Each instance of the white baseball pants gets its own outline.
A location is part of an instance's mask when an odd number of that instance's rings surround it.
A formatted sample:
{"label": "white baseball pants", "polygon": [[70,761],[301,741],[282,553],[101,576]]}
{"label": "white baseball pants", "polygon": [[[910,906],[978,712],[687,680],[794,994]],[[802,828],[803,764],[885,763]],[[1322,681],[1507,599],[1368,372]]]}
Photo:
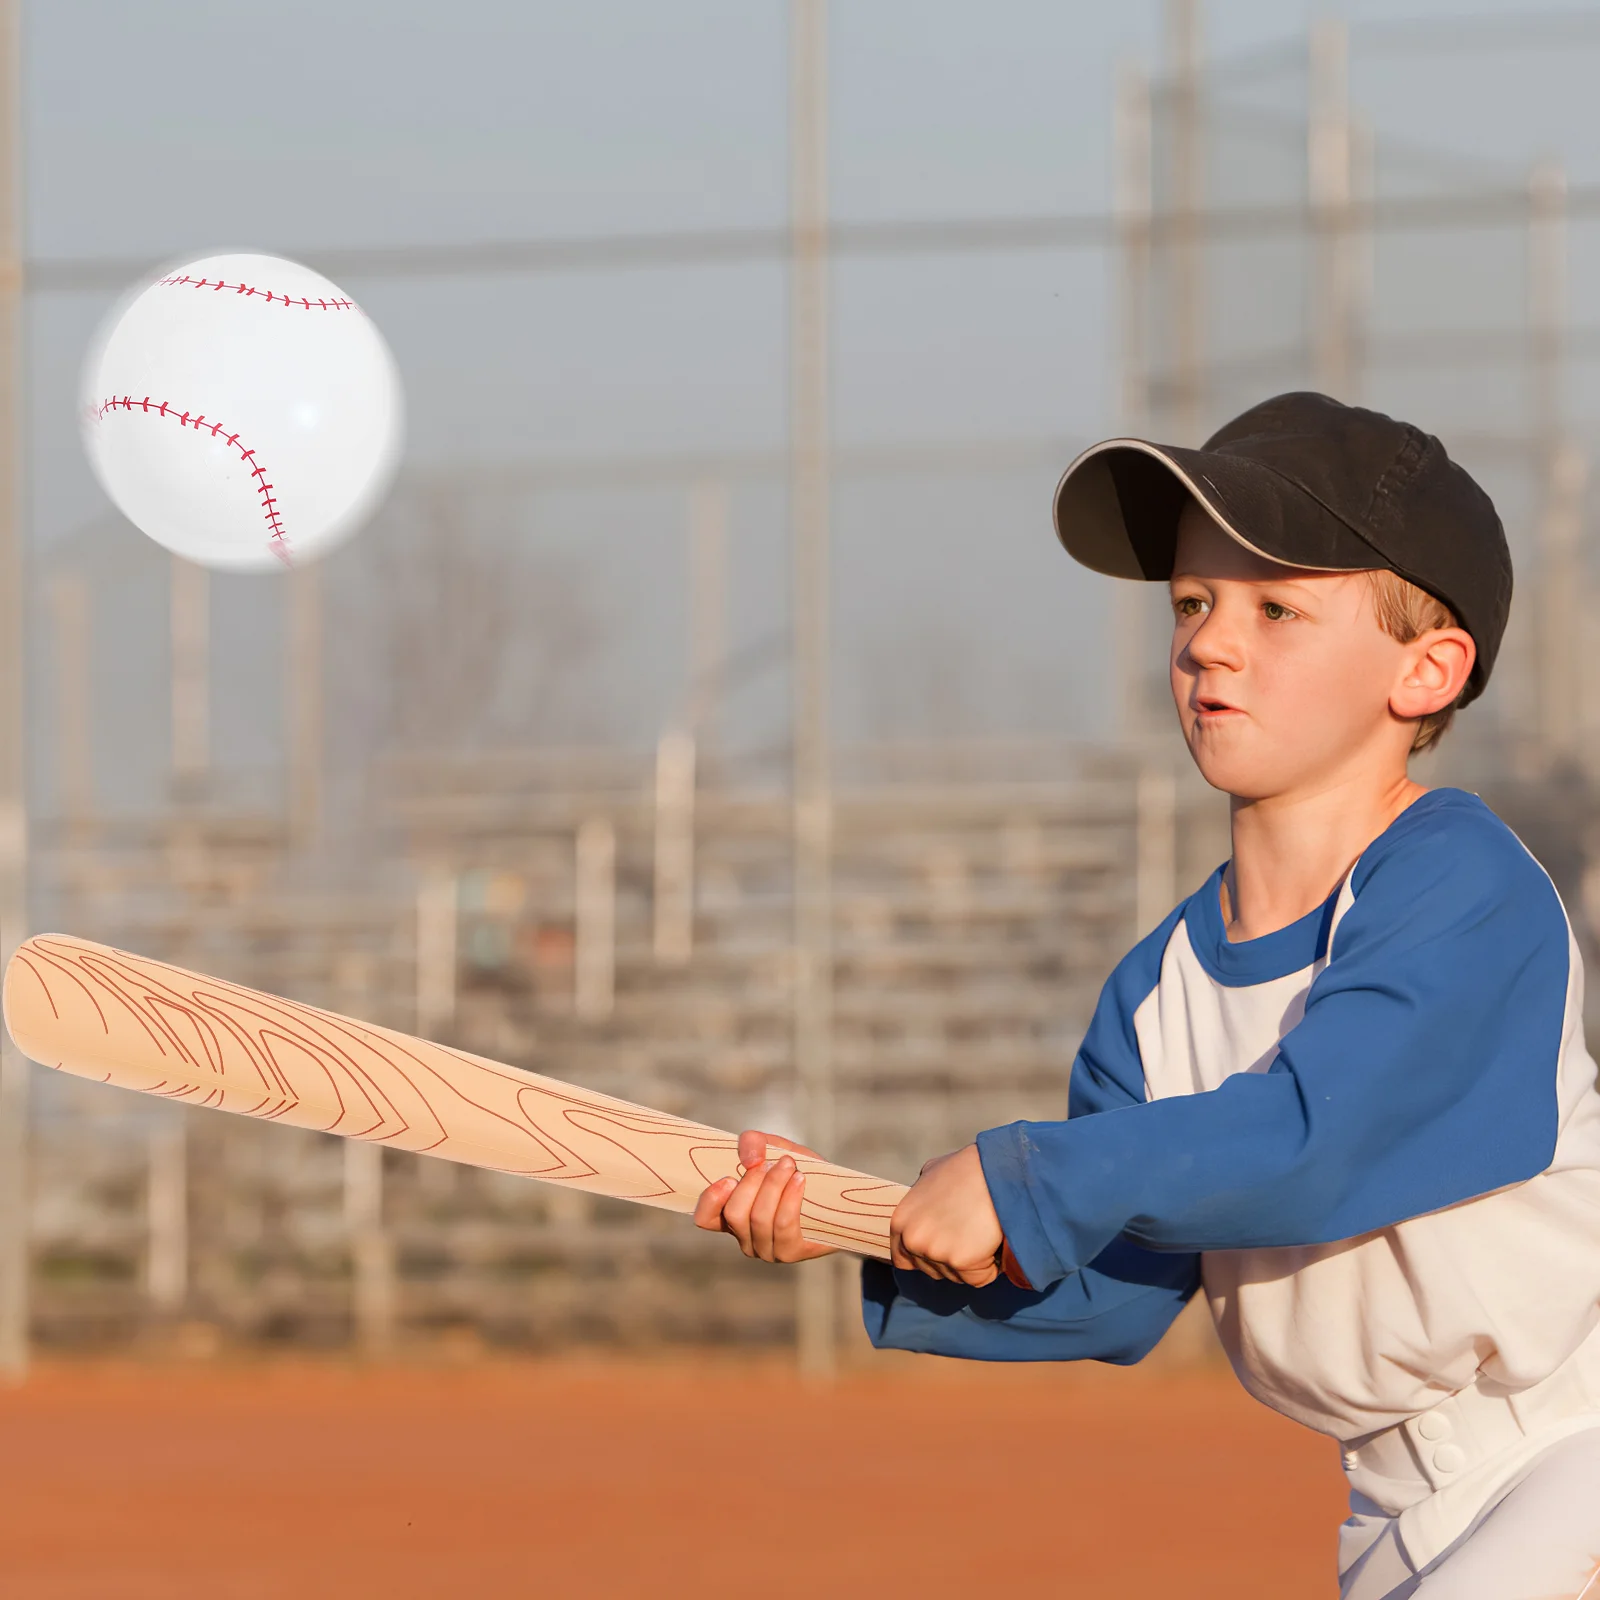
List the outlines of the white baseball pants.
{"label": "white baseball pants", "polygon": [[1590,1429],[1559,1442],[1535,1458],[1505,1492],[1480,1514],[1470,1528],[1419,1573],[1408,1561],[1393,1519],[1376,1509],[1354,1509],[1340,1533],[1341,1600],[1600,1600],[1600,1429]]}

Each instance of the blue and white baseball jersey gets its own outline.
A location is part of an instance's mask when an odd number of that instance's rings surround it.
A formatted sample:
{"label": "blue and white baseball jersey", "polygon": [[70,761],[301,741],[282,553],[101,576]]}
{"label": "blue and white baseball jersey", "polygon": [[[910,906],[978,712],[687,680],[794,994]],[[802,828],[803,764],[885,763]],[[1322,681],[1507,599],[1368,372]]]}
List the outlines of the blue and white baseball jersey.
{"label": "blue and white baseball jersey", "polygon": [[1566,916],[1548,876],[1477,797],[1443,788],[1421,796],[1370,846],[1325,905],[1280,932],[1234,944],[1225,937],[1217,873],[1126,957],[1108,981],[1071,1073],[1066,1121],[1014,1124],[979,1135],[981,1162],[1006,1236],[1034,1291],[1000,1283],[975,1291],[868,1262],[864,1277],[864,1315],[875,1344],[983,1359],[1135,1361],[1150,1350],[1196,1288],[1203,1288],[1234,1369],[1257,1398],[1318,1431],[1346,1441],[1388,1428],[1476,1381],[1519,1392],[1558,1369],[1600,1321],[1600,1094],[1582,1031],[1582,967]]}

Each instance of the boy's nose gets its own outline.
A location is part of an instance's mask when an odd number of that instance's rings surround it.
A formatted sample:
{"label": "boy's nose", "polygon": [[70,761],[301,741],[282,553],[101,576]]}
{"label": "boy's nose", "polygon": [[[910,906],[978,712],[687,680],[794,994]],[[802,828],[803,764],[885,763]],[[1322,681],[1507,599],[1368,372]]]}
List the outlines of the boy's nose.
{"label": "boy's nose", "polygon": [[1242,647],[1237,629],[1233,626],[1228,612],[1222,608],[1216,608],[1209,613],[1187,641],[1183,653],[1199,667],[1224,667],[1236,669],[1242,664]]}

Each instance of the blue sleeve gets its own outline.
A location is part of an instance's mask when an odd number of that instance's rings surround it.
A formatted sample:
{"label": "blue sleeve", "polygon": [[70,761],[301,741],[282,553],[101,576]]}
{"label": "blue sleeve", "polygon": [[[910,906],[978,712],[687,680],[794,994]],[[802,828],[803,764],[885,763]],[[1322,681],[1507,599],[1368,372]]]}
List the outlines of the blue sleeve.
{"label": "blue sleeve", "polygon": [[1041,1291],[1022,1291],[1003,1279],[981,1289],[972,1289],[871,1260],[863,1262],[863,1319],[874,1346],[989,1361],[1057,1361],[1090,1359],[1119,1364],[1134,1364],[1153,1348],[1199,1285],[1199,1257],[1157,1253],[1121,1239],[1112,1243],[1094,1263]]}
{"label": "blue sleeve", "polygon": [[1267,1072],[1236,1072],[1214,1091],[1117,1106],[1061,1123],[1015,1123],[978,1136],[983,1169],[1013,1253],[1033,1284],[1046,1286],[1081,1268],[1121,1235],[1157,1250],[1187,1251],[1320,1244],[1355,1236],[1528,1179],[1550,1164],[1558,1131],[1557,1077],[1569,978],[1569,933],[1551,882],[1510,832],[1478,802],[1402,817],[1362,859],[1353,876],[1354,903],[1336,929],[1330,960],[1311,986],[1302,1020],[1285,1035]]}
{"label": "blue sleeve", "polygon": [[[1013,1361],[1092,1359],[1120,1364],[1137,1362],[1154,1347],[1200,1284],[1199,1255],[1155,1252],[1125,1239],[1111,1241],[1095,1260],[1042,1291],[1023,1291],[1003,1279],[977,1291],[871,1260],[863,1263],[863,1319],[874,1346],[982,1360]],[[1144,1099],[1144,1077],[1133,1027],[1133,1012],[1158,982],[1162,954],[1181,912],[1175,912],[1119,965],[1104,989],[1071,1073],[1068,1111],[1073,1118]]]}

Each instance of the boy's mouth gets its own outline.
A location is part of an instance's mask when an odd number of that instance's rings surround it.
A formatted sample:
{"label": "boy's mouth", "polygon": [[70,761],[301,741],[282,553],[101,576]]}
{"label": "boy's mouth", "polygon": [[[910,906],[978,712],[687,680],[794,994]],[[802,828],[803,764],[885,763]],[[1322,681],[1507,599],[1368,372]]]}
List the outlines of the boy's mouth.
{"label": "boy's mouth", "polygon": [[1196,698],[1193,703],[1197,716],[1203,721],[1213,721],[1229,714],[1239,714],[1239,708],[1216,697],[1202,696]]}

